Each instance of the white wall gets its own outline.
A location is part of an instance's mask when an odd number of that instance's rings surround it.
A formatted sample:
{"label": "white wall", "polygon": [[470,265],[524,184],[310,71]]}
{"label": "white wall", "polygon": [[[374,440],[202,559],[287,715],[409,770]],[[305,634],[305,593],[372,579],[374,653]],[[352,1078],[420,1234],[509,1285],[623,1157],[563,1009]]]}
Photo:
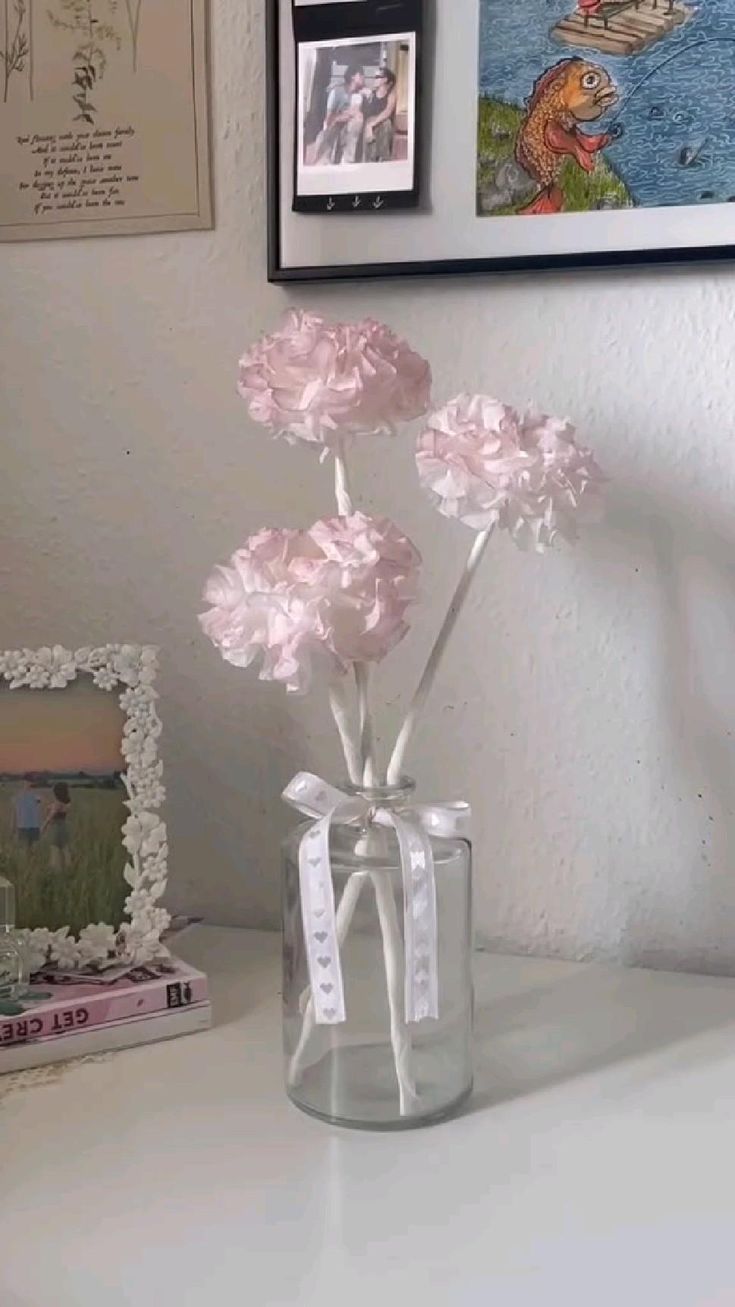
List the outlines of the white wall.
{"label": "white wall", "polygon": [[[382,315],[433,360],[437,396],[478,387],[571,416],[611,476],[608,522],[588,532],[578,550],[526,557],[501,540],[494,545],[436,689],[411,762],[426,794],[467,795],[477,813],[478,923],[492,944],[510,949],[708,969],[735,969],[735,790],[733,344],[734,279],[731,270],[691,270],[299,290],[291,299],[340,315]],[[265,284],[262,1],[216,0],[213,38],[217,229],[210,233],[3,246],[0,356],[4,437],[0,514],[0,646],[132,638],[162,645],[174,905],[222,922],[276,923],[278,898],[278,838],[288,821],[277,795],[296,767],[339,772],[322,696],[297,701],[222,664],[196,628],[200,586],[209,568],[261,523],[306,523],[329,508],[327,475],[308,451],[279,446],[249,425],[233,383],[240,348],[276,319],[288,296]],[[366,505],[393,515],[425,551],[427,605],[385,673],[385,727],[396,720],[396,699],[412,685],[469,541],[461,528],[442,523],[417,494],[409,435],[363,463]]]}

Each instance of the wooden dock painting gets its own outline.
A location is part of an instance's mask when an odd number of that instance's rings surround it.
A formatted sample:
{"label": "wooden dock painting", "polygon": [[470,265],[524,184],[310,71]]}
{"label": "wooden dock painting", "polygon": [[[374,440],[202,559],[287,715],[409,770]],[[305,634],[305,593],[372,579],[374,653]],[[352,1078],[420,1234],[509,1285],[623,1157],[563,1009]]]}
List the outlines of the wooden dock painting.
{"label": "wooden dock painting", "polygon": [[696,204],[735,202],[735,0],[700,0],[696,5],[677,0],[526,0],[519,6],[504,0],[481,0],[477,185],[478,216],[534,215]]}
{"label": "wooden dock painting", "polygon": [[693,11],[674,0],[579,0],[579,7],[564,17],[552,30],[552,36],[564,44],[583,47],[612,55],[625,56],[637,53],[665,36],[686,21]]}

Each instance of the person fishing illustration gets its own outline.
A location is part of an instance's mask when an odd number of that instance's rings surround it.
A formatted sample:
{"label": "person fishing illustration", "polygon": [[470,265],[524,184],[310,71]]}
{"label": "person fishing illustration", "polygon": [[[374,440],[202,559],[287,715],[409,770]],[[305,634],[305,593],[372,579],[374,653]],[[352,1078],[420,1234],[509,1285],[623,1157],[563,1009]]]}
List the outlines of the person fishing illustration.
{"label": "person fishing illustration", "polygon": [[561,61],[544,72],[535,83],[518,132],[515,149],[516,161],[541,189],[519,212],[526,215],[553,214],[563,211],[565,196],[558,182],[563,163],[570,157],[588,174],[595,169],[595,156],[621,134],[622,129],[595,134],[581,132],[578,124],[597,121],[618,99],[618,91],[609,74],[600,66],[577,57]]}

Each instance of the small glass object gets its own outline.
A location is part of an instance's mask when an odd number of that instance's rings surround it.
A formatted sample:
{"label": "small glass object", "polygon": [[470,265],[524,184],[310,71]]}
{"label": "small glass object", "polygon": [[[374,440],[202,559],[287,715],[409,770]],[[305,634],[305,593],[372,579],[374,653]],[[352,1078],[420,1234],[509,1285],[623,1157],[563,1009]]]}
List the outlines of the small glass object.
{"label": "small glass object", "polygon": [[17,998],[26,992],[29,977],[27,967],[25,952],[15,933],[15,890],[13,884],[0,875],[0,998]]}
{"label": "small glass object", "polygon": [[[398,843],[394,829],[372,824],[361,827],[332,824],[329,847],[336,905],[346,890],[358,899],[340,950],[345,996],[346,1022],[336,1025],[314,1025],[300,903],[299,850],[301,839],[312,823],[301,823],[284,843],[283,908],[284,969],[283,990],[285,1072],[288,1097],[304,1111],[332,1123],[367,1129],[401,1129],[431,1124],[452,1115],[470,1095],[472,1087],[471,850],[466,840],[432,838],[437,898],[439,988],[439,1017],[406,1025],[402,1005],[389,1003],[387,973],[399,970],[398,991],[403,994],[403,883]],[[343,788],[377,806],[410,812],[414,783],[406,781],[399,787],[368,789]],[[386,944],[386,920],[391,919],[400,939],[400,958]]]}

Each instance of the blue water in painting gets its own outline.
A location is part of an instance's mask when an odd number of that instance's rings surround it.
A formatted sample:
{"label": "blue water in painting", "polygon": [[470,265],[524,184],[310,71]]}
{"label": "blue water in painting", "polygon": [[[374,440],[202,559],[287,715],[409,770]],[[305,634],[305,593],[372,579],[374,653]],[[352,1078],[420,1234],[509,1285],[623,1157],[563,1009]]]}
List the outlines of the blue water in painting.
{"label": "blue water in painting", "polygon": [[[700,0],[691,19],[641,53],[623,58],[563,45],[549,36],[555,23],[574,9],[574,0],[480,0],[482,13],[480,44],[480,90],[509,104],[522,106],[539,74],[562,58],[577,55],[605,67],[617,85],[622,100],[591,131],[618,121],[624,127],[622,138],[605,149],[605,157],[628,187],[637,205],[646,206],[723,202],[735,197],[735,0]],[[681,151],[696,161],[682,167]],[[635,88],[651,72],[643,86]]]}

